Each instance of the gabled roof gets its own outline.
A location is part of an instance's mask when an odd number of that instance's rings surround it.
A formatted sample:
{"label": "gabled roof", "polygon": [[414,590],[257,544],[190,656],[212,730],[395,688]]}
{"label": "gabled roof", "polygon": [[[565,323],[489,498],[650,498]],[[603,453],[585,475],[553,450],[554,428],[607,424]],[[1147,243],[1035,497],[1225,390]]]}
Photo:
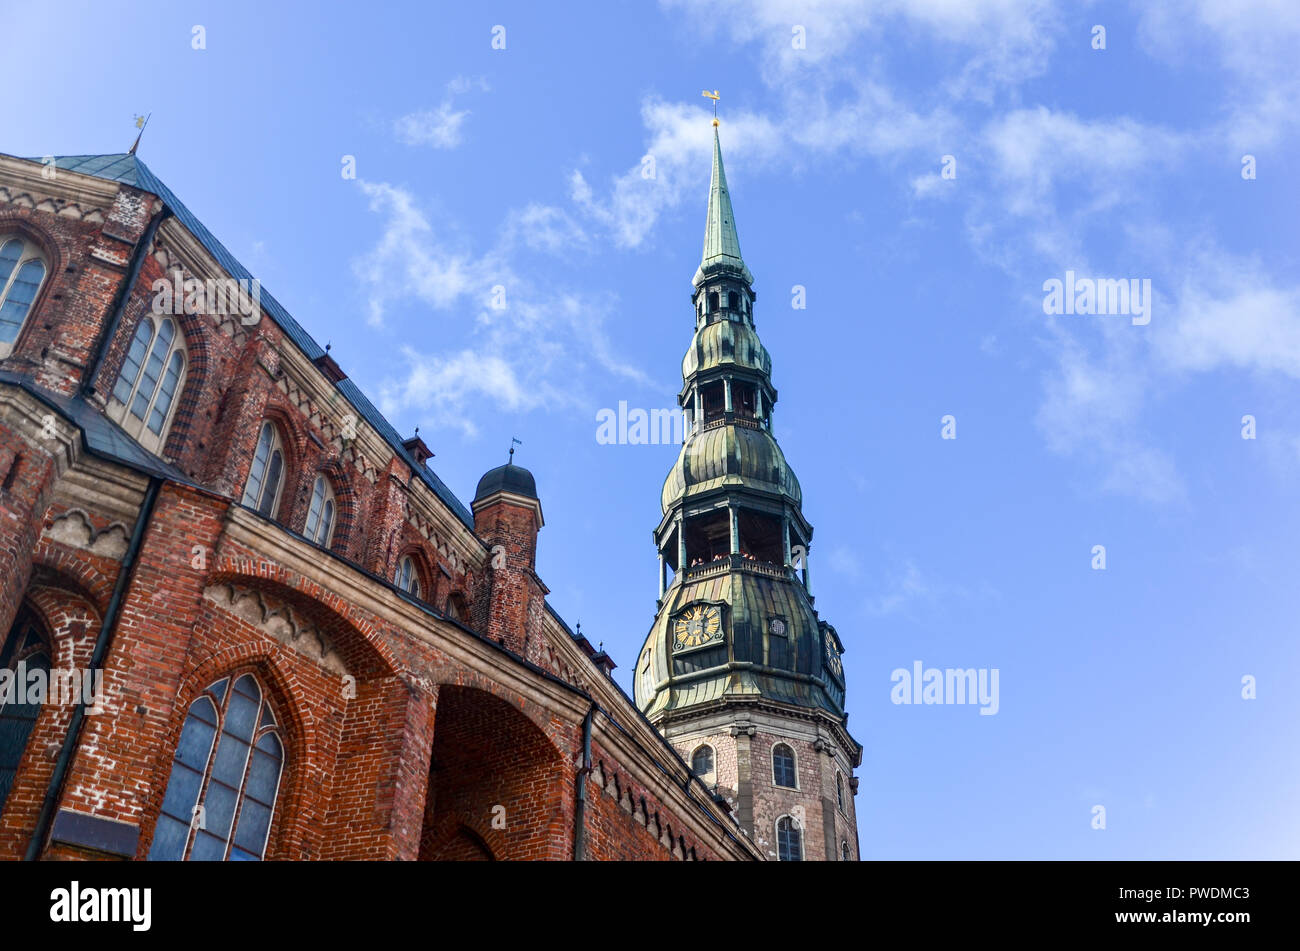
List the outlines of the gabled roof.
{"label": "gabled roof", "polygon": [[[118,182],[158,196],[176,217],[200,242],[230,277],[240,280],[253,280],[253,275],[234,256],[149,168],[137,155],[128,153],[55,157],[55,168]],[[418,462],[402,444],[402,438],[350,378],[335,384],[340,393],[353,404],[360,414],[385,440],[397,455],[410,466],[415,476],[425,483],[472,532],[474,526],[472,514],[432,470]],[[308,358],[314,361],[325,355],[325,351],[263,286],[260,299],[263,308],[276,324]]]}

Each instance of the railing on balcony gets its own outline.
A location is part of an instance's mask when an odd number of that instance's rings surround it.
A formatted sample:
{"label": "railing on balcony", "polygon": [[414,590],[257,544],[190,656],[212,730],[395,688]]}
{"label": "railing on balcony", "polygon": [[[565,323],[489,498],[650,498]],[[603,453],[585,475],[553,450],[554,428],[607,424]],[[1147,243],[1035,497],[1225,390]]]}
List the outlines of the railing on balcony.
{"label": "railing on balcony", "polygon": [[733,570],[740,570],[771,577],[797,579],[792,570],[780,564],[752,558],[739,554],[729,554],[704,563],[688,567],[685,573],[685,580],[692,581],[699,580],[723,574]]}
{"label": "railing on balcony", "polygon": [[737,413],[729,413],[706,421],[702,427],[702,431],[707,431],[723,427],[729,424],[755,429],[761,429],[762,425],[760,421],[751,415],[744,415]]}

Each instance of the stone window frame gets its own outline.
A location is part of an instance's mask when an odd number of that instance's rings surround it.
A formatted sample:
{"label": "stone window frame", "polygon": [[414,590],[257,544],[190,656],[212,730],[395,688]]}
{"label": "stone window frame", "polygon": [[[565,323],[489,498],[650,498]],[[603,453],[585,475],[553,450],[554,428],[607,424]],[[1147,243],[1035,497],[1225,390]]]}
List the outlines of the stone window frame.
{"label": "stone window frame", "polygon": [[[337,493],[330,475],[324,471],[318,471],[313,481],[307,511],[304,522],[303,535],[314,544],[326,550],[330,550],[339,520],[339,505]],[[322,486],[322,492],[315,531],[312,526],[314,507],[317,502],[317,486]],[[320,524],[323,519],[328,519],[325,525],[324,538],[320,537]]]}
{"label": "stone window frame", "polygon": [[[774,833],[774,842],[776,846],[778,861],[806,861],[806,851],[803,834],[804,829],[797,817],[790,813],[784,813],[777,817],[773,825]],[[781,823],[788,818],[792,830],[796,835],[797,842],[799,849],[798,859],[781,859]]]}
{"label": "stone window frame", "polygon": [[[273,420],[264,418],[258,432],[258,436],[241,499],[241,504],[256,511],[272,521],[276,521],[279,508],[283,501],[285,485],[289,480],[288,456],[281,427]],[[259,483],[255,497],[250,497],[254,469],[258,466],[257,453],[265,431],[269,428],[272,434],[265,459],[258,479]],[[266,484],[266,474],[277,452],[280,456],[280,470],[272,501],[268,509],[265,498]]]}
{"label": "stone window frame", "polygon": [[[781,739],[773,744],[770,753],[769,760],[773,787],[784,789],[800,790],[799,777],[799,764],[798,753],[791,744]],[[795,785],[789,786],[778,781],[776,773],[776,755],[778,748],[783,746],[789,750],[793,764],[793,775]]]}
{"label": "stone window frame", "polygon": [[[706,740],[698,744],[692,749],[690,757],[690,764],[692,775],[698,778],[702,781],[708,776],[713,776],[716,781],[717,774],[717,751],[715,746]],[[695,757],[704,749],[709,750],[710,762],[711,767],[707,772],[701,773],[695,771]]]}

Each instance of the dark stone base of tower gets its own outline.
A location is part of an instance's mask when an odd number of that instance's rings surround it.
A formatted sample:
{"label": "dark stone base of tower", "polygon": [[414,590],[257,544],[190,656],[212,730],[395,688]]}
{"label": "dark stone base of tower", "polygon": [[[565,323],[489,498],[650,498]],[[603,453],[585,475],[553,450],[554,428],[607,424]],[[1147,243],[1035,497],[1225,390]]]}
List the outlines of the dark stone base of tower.
{"label": "dark stone base of tower", "polygon": [[[738,556],[683,569],[664,595],[649,693],[637,682],[638,707],[612,680],[613,661],[563,623],[535,569],[542,508],[532,475],[511,463],[488,472],[466,508],[427,465],[431,454],[419,437],[402,439],[332,359],[134,154],[62,157],[52,164],[0,155],[0,859],[743,859],[856,857],[850,773],[861,752],[845,731],[835,632],[818,620],[781,544],[808,544],[792,474],[766,494],[760,480],[707,501],[694,466],[666,509],[660,550],[680,544],[694,559],[727,511],[764,562]],[[716,604],[727,656],[691,682],[691,653],[667,645],[683,611]],[[701,320],[693,397],[711,406],[705,337],[718,322]],[[733,443],[746,397],[727,386],[723,439]],[[739,439],[759,439],[778,482],[786,470],[762,422]],[[687,760],[706,740],[714,752],[712,771],[694,775]],[[683,457],[713,435],[707,410]],[[764,366],[749,397],[775,401]],[[716,638],[709,610],[686,624]],[[790,635],[772,641],[775,614],[784,616]],[[731,269],[728,286],[753,297]],[[701,300],[724,281],[701,284]]]}

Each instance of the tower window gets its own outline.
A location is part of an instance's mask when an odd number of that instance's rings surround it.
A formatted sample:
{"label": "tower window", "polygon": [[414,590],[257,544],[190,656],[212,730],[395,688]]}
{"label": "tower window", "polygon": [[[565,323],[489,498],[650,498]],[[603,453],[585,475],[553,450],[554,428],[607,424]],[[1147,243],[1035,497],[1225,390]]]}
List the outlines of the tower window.
{"label": "tower window", "polygon": [[849,847],[846,840],[842,840],[841,847],[841,861],[850,861],[850,854]]}
{"label": "tower window", "polygon": [[710,292],[708,295],[708,309],[709,313],[713,313],[719,311],[719,296],[718,292]]}
{"label": "tower window", "polygon": [[191,704],[180,737],[148,859],[152,860],[258,861],[263,858],[279,789],[284,757],[276,719],[259,683],[250,673],[238,678],[231,690],[229,676],[213,684]]}
{"label": "tower window", "polygon": [[186,366],[184,340],[174,321],[167,317],[156,324],[151,316],[145,316],[140,322],[128,348],[112,392],[107,413],[143,445],[155,451],[162,445],[183,380]]}
{"label": "tower window", "polygon": [[403,557],[399,563],[395,577],[395,584],[402,590],[416,597],[420,597],[420,584],[413,558],[409,555]]}
{"label": "tower window", "polygon": [[836,776],[836,791],[838,808],[843,812],[845,807],[842,774],[837,771]]}
{"label": "tower window", "polygon": [[706,744],[697,748],[692,755],[691,765],[692,773],[697,777],[704,777],[713,773],[715,766],[715,757],[713,748]]}
{"label": "tower window", "polygon": [[304,533],[314,543],[323,547],[329,547],[334,527],[336,505],[334,493],[325,474],[318,474],[314,483]]}
{"label": "tower window", "polygon": [[797,788],[796,769],[796,760],[792,749],[787,744],[778,744],[773,749],[772,755],[773,769],[773,778],[775,785],[790,788]]}
{"label": "tower window", "polygon": [[242,500],[243,505],[253,508],[265,518],[274,518],[278,503],[284,468],[283,447],[278,429],[268,420],[262,425]]}
{"label": "tower window", "polygon": [[780,861],[803,861],[801,831],[792,817],[784,816],[777,822],[777,833],[778,857]]}
{"label": "tower window", "polygon": [[11,237],[0,242],[0,358],[8,356],[21,330],[46,273],[46,266],[34,244],[17,237]]}
{"label": "tower window", "polygon": [[728,292],[728,308],[733,311],[738,310],[738,294],[734,292]]}

